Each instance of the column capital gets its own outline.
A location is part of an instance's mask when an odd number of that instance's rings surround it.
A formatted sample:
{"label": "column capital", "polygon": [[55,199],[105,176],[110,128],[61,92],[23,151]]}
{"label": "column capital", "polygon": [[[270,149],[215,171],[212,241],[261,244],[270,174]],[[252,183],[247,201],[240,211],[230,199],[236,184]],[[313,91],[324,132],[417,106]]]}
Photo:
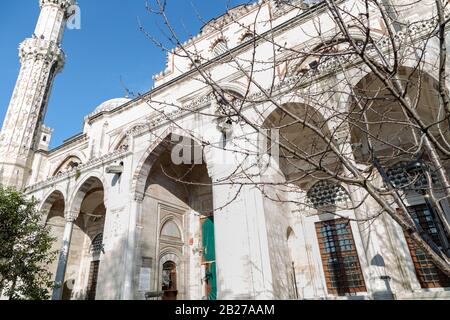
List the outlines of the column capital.
{"label": "column capital", "polygon": [[144,199],[145,195],[145,193],[143,193],[136,191],[135,195],[134,196],[134,201],[138,203],[142,203]]}
{"label": "column capital", "polygon": [[66,222],[71,223],[75,222],[78,218],[79,214],[77,212],[67,211],[64,216],[66,221]]}

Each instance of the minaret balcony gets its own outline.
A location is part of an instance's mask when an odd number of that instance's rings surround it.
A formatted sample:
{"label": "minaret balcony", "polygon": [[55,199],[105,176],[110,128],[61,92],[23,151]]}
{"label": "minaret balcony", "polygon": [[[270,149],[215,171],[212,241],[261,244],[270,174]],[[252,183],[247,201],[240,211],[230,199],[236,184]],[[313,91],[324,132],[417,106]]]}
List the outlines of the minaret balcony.
{"label": "minaret balcony", "polygon": [[65,60],[65,53],[59,45],[54,42],[43,39],[35,38],[30,38],[22,42],[19,48],[19,56],[22,64],[29,60],[44,60],[49,63],[59,62],[57,63],[60,68],[64,66]]}
{"label": "minaret balcony", "polygon": [[47,5],[56,6],[66,11],[66,15],[68,15],[71,13],[66,10],[70,9],[71,6],[75,4],[75,0],[39,0],[41,9],[45,6]]}

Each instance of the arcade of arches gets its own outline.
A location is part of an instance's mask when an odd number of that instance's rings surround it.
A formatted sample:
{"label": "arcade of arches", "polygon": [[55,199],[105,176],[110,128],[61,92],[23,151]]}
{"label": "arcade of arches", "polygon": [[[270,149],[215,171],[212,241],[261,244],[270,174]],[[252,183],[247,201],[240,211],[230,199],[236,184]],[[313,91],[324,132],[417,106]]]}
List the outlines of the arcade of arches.
{"label": "arcade of arches", "polygon": [[[181,140],[192,147],[188,164],[174,164],[172,157],[175,144],[171,133],[145,153],[135,174],[136,188],[132,191],[138,200],[122,207],[136,213],[135,228],[128,227],[123,238],[109,246],[111,232],[118,224],[111,219],[121,217],[111,208],[116,200],[114,193],[124,186],[120,173],[111,180],[92,177],[80,179],[76,192],[65,197],[63,191],[54,191],[43,205],[47,224],[56,238],[54,249],[60,251],[60,260],[50,267],[61,287],[54,294],[55,299],[102,299],[110,297],[108,287],[120,288],[113,297],[132,299],[164,299],[270,298],[291,299],[344,296],[391,298],[403,289],[405,282],[415,290],[447,288],[449,282],[405,236],[393,236],[403,233],[396,224],[388,220],[378,219],[368,224],[354,222],[377,212],[377,204],[368,200],[353,210],[354,204],[364,198],[364,191],[344,185],[323,176],[309,174],[311,167],[306,161],[290,159],[281,149],[281,159],[271,176],[276,181],[284,182],[284,186],[264,186],[264,195],[254,188],[244,186],[233,203],[219,210],[224,198],[232,193],[229,186],[212,184],[211,171],[203,159],[195,159],[204,152],[190,138]],[[280,140],[316,156],[309,159],[333,170],[342,170],[341,165],[323,142],[308,128],[295,122],[293,117],[276,109],[265,120],[265,128],[279,129]],[[394,123],[379,127],[380,116],[399,121],[403,119],[396,106],[371,103],[368,112],[372,135],[380,138],[373,144],[380,158],[387,153],[388,144],[399,144],[406,148],[414,144],[408,130]],[[413,190],[405,190],[407,203],[425,229],[429,231],[443,249],[448,250],[449,240],[438,218],[422,196]],[[306,104],[293,102],[283,105],[284,109],[322,129],[325,136],[329,136],[331,129],[321,113]],[[354,161],[363,164],[367,161],[367,141],[362,140],[361,125],[355,117],[348,127],[351,144],[347,150],[354,153]],[[425,113],[428,124],[440,117],[432,108],[436,98],[433,79],[424,78],[418,113]],[[374,92],[390,102],[388,93],[374,90],[381,85],[369,75],[355,87],[369,97]],[[399,181],[409,179],[400,163],[385,163],[391,176]],[[393,248],[401,248],[406,254],[399,257]],[[66,159],[60,168],[73,164],[73,159]],[[448,135],[447,130],[431,130],[436,134]],[[127,150],[133,146],[133,141],[126,137]],[[444,212],[450,213],[449,205],[444,203]],[[209,153],[225,152],[219,148]],[[392,279],[387,283],[386,273]]]}
{"label": "arcade of arches", "polygon": [[[155,76],[152,89],[133,98],[117,98],[104,101],[82,120],[82,131],[54,148],[51,142],[53,130],[43,124],[56,73],[62,70],[65,61],[62,49],[63,31],[75,0],[42,0],[34,37],[25,40],[20,47],[21,68],[0,135],[0,184],[25,190],[26,195],[40,200],[44,222],[55,236],[54,248],[60,255],[51,268],[56,283],[52,299],[104,300],[187,299],[260,300],[277,299],[450,299],[450,282],[392,219],[364,189],[342,183],[329,170],[349,175],[350,166],[344,166],[317,134],[331,139],[353,165],[369,172],[376,156],[398,188],[416,225],[426,231],[443,253],[450,255],[449,227],[450,207],[442,189],[432,188],[439,202],[420,191],[425,169],[437,169],[436,154],[418,158],[416,130],[429,135],[442,152],[450,147],[449,124],[439,92],[450,88],[449,78],[438,85],[437,80],[442,73],[442,45],[435,33],[437,26],[435,1],[391,1],[401,7],[392,43],[376,6],[361,6],[349,1],[353,16],[348,15],[352,44],[361,44],[360,17],[364,17],[370,27],[372,41],[361,51],[381,60],[370,64],[394,81],[397,87],[410,86],[401,96],[415,105],[408,113],[422,116],[424,129],[409,124],[398,102],[364,62],[341,38],[326,5],[302,6],[280,5],[281,1],[250,1],[211,21],[183,45],[201,54],[193,58],[179,53],[179,48],[169,52],[164,70]],[[303,151],[304,158],[292,157],[281,148],[281,161],[276,160],[276,148],[258,158],[262,142],[256,129],[263,124],[265,129],[278,129],[280,141]],[[194,152],[183,151],[184,165],[172,160],[171,154],[178,149],[172,142],[175,134],[187,136],[184,140]],[[382,186],[382,177],[374,170],[369,174],[378,188]],[[231,179],[226,178],[249,162],[248,168]],[[204,148],[200,151],[189,137],[202,140]],[[314,128],[295,121],[296,116],[307,120]],[[388,68],[395,55],[400,59]],[[283,48],[274,48],[275,43],[284,43]],[[450,169],[448,159],[442,165]],[[433,176],[424,182],[433,184]],[[320,1],[297,1],[310,4]]]}
{"label": "arcade of arches", "polygon": [[[152,293],[156,296],[165,300],[182,299],[216,299],[217,295],[212,184],[205,165],[174,165],[171,160],[172,145],[165,140],[148,157],[150,162],[145,173],[146,179],[142,209],[137,222],[137,256],[134,283],[142,290],[136,293],[136,298],[142,298],[142,293]],[[67,202],[61,192],[56,191],[49,196],[43,207],[43,211],[47,212],[46,222],[55,238],[53,250],[60,252],[60,258],[50,268],[55,277],[61,281],[60,289],[55,289],[54,299],[81,299],[92,300],[102,298],[98,290],[98,283],[103,281],[102,277],[114,277],[106,269],[107,263],[102,263],[113,248],[105,248],[103,235],[108,212],[105,202],[105,191],[103,183],[97,178],[89,178],[81,185],[72,201],[71,209],[65,207]],[[148,276],[147,283],[143,284],[141,278],[146,272]],[[177,178],[185,183],[176,183]]]}

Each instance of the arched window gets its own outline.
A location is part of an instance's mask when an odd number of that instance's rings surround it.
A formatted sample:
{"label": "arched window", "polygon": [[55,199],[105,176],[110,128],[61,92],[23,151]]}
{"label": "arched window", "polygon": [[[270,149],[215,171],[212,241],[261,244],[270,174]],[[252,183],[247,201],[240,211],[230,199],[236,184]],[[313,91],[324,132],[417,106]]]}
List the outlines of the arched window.
{"label": "arched window", "polygon": [[181,237],[181,233],[177,225],[174,221],[169,221],[164,224],[164,225],[161,232],[161,236],[166,237],[173,238],[181,240],[182,236]]}
{"label": "arched window", "polygon": [[58,167],[54,172],[54,176],[56,176],[65,172],[67,172],[71,171],[75,169],[82,164],[82,162],[79,157],[74,156],[70,156],[64,160]]}
{"label": "arched window", "polygon": [[254,38],[254,34],[251,32],[246,32],[241,38],[241,42],[244,43],[250,41]]}
{"label": "arched window", "polygon": [[[420,193],[425,190],[429,187],[427,176],[424,170],[425,166],[422,162],[418,162],[410,163],[402,162],[390,168],[387,172],[388,179],[395,188],[404,190],[405,191],[415,191]],[[438,178],[434,172],[430,172],[430,174],[433,184],[438,184]]]}
{"label": "arched window", "polygon": [[215,56],[219,56],[227,52],[228,50],[227,42],[223,39],[220,39],[216,41],[212,48],[212,52],[213,52]]}
{"label": "arched window", "polygon": [[350,201],[350,197],[344,188],[340,185],[336,183],[328,181],[320,181],[311,188],[307,194],[307,205],[315,209],[318,209],[329,206],[334,206],[347,207]]}
{"label": "arched window", "polygon": [[115,149],[116,150],[124,150],[124,151],[129,149],[130,139],[129,135],[127,135],[123,137],[117,145]]}
{"label": "arched window", "polygon": [[92,254],[100,254],[103,250],[103,233],[101,233],[97,235],[92,241],[90,250]]}
{"label": "arched window", "polygon": [[103,251],[103,233],[99,233],[91,242],[90,251],[93,257],[93,259],[90,264],[87,289],[86,296],[86,300],[96,300],[96,294],[100,262],[100,255]]}
{"label": "arched window", "polygon": [[[426,195],[427,191],[430,187],[426,172],[430,174],[432,185],[438,185],[439,181],[435,173],[431,171],[427,165],[419,161],[410,163],[402,162],[390,168],[387,172],[388,178],[392,186],[407,193],[412,192],[421,195]],[[418,225],[424,230],[437,246],[444,250],[449,247],[450,239],[444,230],[442,223],[437,214],[436,208],[427,198],[423,198],[424,203],[408,207],[408,213],[413,220]],[[404,233],[409,248],[414,265],[417,277],[422,288],[429,288],[446,287],[450,286],[450,279],[438,269],[424,251],[414,243],[408,233]],[[398,213],[405,214],[401,210]]]}

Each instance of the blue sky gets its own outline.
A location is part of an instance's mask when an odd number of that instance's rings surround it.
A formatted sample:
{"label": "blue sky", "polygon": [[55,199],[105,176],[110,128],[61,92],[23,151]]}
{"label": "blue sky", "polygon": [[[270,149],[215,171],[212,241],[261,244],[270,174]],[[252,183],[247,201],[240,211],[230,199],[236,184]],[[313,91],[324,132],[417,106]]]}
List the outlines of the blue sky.
{"label": "blue sky", "polygon": [[[154,45],[138,30],[138,17],[148,32],[160,39],[165,40],[159,29],[160,22],[156,16],[148,13],[145,8],[146,0],[78,0],[81,10],[81,30],[66,30],[63,43],[63,48],[67,56],[65,68],[57,77],[52,92],[46,117],[45,124],[55,129],[50,147],[58,146],[66,139],[82,131],[83,117],[93,111],[97,105],[108,99],[126,96],[121,80],[130,91],[143,93],[153,86],[152,76],[165,68],[165,53]],[[0,6],[0,38],[3,44],[0,53],[0,123],[3,124],[3,119],[11,97],[20,66],[17,54],[18,44],[33,33],[39,13],[38,0],[2,0]],[[227,6],[234,6],[249,1],[235,0],[168,0],[168,15],[184,40],[191,34],[197,34],[202,24],[197,14],[207,21],[223,13]],[[148,0],[150,4],[155,0]]]}

